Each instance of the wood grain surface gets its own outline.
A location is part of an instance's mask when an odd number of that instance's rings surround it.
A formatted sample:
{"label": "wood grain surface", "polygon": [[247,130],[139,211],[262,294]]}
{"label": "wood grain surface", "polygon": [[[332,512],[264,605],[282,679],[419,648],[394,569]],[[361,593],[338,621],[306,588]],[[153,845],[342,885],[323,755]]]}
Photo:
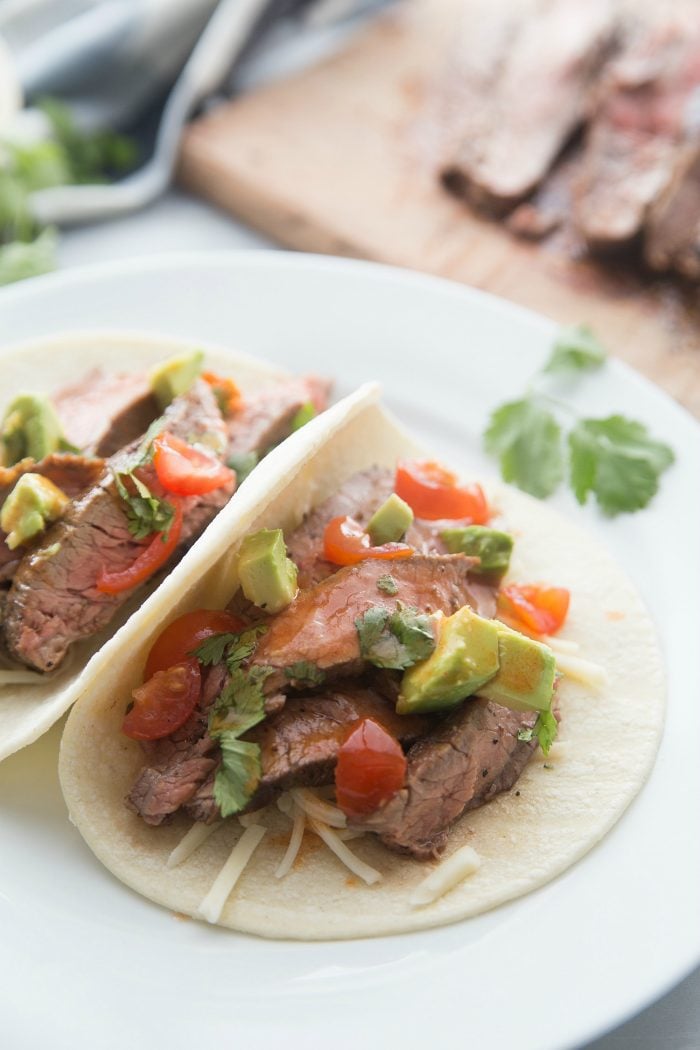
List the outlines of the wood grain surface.
{"label": "wood grain surface", "polygon": [[185,137],[180,166],[181,183],[288,246],[297,249],[366,258],[445,276],[487,290],[565,322],[588,321],[612,351],[641,370],[700,417],[700,337],[697,321],[700,293],[693,289],[682,292],[668,279],[644,279],[613,263],[603,267],[543,246],[518,241],[496,223],[480,218],[442,189],[435,176],[441,150],[440,90],[456,24],[455,0],[416,0],[378,19],[339,52],[312,69],[222,106],[192,124]]}

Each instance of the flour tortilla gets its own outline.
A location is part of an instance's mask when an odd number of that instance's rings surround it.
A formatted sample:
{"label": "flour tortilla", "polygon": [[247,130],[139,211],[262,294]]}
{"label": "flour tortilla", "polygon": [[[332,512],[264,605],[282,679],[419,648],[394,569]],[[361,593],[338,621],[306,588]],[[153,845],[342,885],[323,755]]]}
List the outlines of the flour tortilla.
{"label": "flour tortilla", "polygon": [[[130,332],[81,332],[8,347],[0,351],[2,390],[0,397],[0,419],[7,404],[21,391],[52,393],[97,366],[113,372],[143,371],[172,355],[203,348],[207,367],[233,377],[244,393],[251,393],[289,375],[273,366],[224,347]],[[26,674],[30,684],[0,685],[0,760],[31,743],[51,727],[78,697],[97,673],[102,660],[109,660],[115,647],[118,630],[142,604],[150,591],[146,588],[137,593],[117,614],[108,627],[97,635],[73,646],[65,662],[57,672],[44,676]],[[264,489],[267,457],[221,514],[226,522],[232,521],[244,491],[261,493]],[[195,558],[196,543],[170,575],[176,579],[187,578]],[[313,437],[313,433],[302,438],[302,445]]]}
{"label": "flour tortilla", "polygon": [[[640,789],[653,763],[662,731],[665,681],[653,626],[635,590],[600,544],[549,508],[513,490],[493,486],[488,495],[517,539],[509,579],[551,582],[571,589],[571,611],[562,636],[580,643],[582,655],[605,666],[609,683],[598,693],[563,679],[558,690],[562,717],[560,739],[546,763],[539,751],[517,783],[517,789],[464,816],[452,830],[447,854],[469,843],[483,860],[480,870],[433,904],[418,909],[410,905],[411,892],[435,866],[392,854],[372,835],[349,843],[358,856],[382,872],[384,878],[370,888],[355,877],[308,831],[300,859],[284,880],[273,877],[289,838],[292,823],[272,806],[259,819],[270,828],[223,910],[221,925],[265,936],[317,940],[379,935],[436,926],[472,916],[526,893],[551,880],[591,849],[618,819]],[[194,915],[242,831],[235,817],[227,821],[183,865],[166,870],[166,859],[192,822],[181,820],[153,829],[126,808],[123,800],[144,762],[140,747],[119,733],[124,710],[153,639],[173,616],[202,605],[224,604],[236,588],[235,555],[243,534],[262,527],[294,528],[309,508],[319,503],[353,473],[374,463],[394,465],[397,455],[416,455],[415,446],[375,404],[355,404],[343,427],[329,433],[320,451],[299,462],[283,491],[269,492],[253,521],[240,518],[227,546],[203,576],[192,575],[168,615],[135,616],[113,649],[113,659],[92,682],[68,720],[61,746],[60,777],[71,818],[99,859],[122,881],[147,897],[179,913]]]}

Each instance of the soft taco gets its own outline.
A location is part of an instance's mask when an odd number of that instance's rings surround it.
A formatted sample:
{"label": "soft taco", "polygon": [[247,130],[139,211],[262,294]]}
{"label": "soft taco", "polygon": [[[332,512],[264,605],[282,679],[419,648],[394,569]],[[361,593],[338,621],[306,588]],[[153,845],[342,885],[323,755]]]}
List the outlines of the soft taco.
{"label": "soft taco", "polygon": [[0,408],[0,759],[32,741],[64,712],[90,677],[90,661],[227,504],[266,453],[325,406],[329,384],[314,377],[293,377],[264,363],[222,348],[201,349],[175,340],[122,333],[81,333],[5,349],[0,356],[3,381]]}
{"label": "soft taco", "polygon": [[258,935],[307,939],[347,938],[413,930],[463,919],[533,890],[572,865],[608,831],[640,789],[653,763],[662,728],[665,686],[654,628],[634,588],[600,545],[554,511],[512,489],[473,484],[429,460],[376,403],[372,392],[354,398],[326,424],[323,444],[303,455],[227,535],[213,534],[185,588],[160,591],[148,612],[134,619],[68,719],[61,744],[60,779],[72,820],[100,860],[123,882],[170,909]]}

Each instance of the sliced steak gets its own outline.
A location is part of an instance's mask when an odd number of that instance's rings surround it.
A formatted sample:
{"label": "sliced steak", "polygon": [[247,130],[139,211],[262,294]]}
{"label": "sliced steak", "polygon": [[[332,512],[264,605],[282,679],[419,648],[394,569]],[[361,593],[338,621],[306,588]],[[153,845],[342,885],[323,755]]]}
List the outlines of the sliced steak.
{"label": "sliced steak", "polygon": [[[73,500],[97,482],[104,471],[104,461],[100,458],[94,458],[64,453],[55,453],[37,462],[28,457],[11,467],[0,467],[0,508],[21,476],[29,472],[36,473],[48,478]],[[5,534],[0,529],[0,582],[5,582],[11,579],[28,547],[26,544],[11,551],[5,542]]]}
{"label": "sliced steak", "polygon": [[425,735],[409,750],[406,786],[385,805],[357,825],[377,833],[388,848],[423,859],[439,856],[444,850],[449,828],[465,811],[477,808],[513,786],[535,751],[538,742],[518,740],[518,730],[532,727],[536,719],[536,712],[520,713],[482,699],[469,699]]}
{"label": "sliced steak", "polygon": [[[104,565],[112,571],[120,571],[133,564],[144,545],[129,533],[124,506],[116,492],[111,470],[119,470],[129,463],[129,455],[139,447],[137,443],[111,458],[101,481],[73,504],[61,520],[48,529],[41,544],[23,559],[15,575],[8,597],[5,619],[7,649],[19,660],[42,671],[51,670],[60,663],[72,643],[96,633],[107,625],[118,608],[134,593],[134,589],[117,595],[104,594],[97,589],[96,581]],[[225,445],[225,426],[210,386],[198,380],[187,393],[173,402],[164,414],[164,426],[177,436],[190,441],[200,435],[209,439],[218,434],[222,449]],[[233,486],[227,486],[206,495],[186,497],[182,500],[183,516],[180,550],[203,530],[230,497]]]}
{"label": "sliced steak", "polygon": [[650,27],[634,35],[627,50],[611,65],[587,136],[579,174],[574,187],[574,224],[591,249],[600,251],[629,244],[639,235],[654,202],[670,184],[687,135],[687,114],[693,96],[700,84],[700,32],[697,25],[697,6],[690,9],[678,6],[674,11],[664,10],[663,17]]}
{"label": "sliced steak", "polygon": [[697,142],[692,145],[688,145],[676,162],[672,178],[668,186],[651,207],[646,225],[645,238],[645,259],[649,266],[656,270],[664,271],[673,270],[692,280],[700,280],[700,146]]}
{"label": "sliced steak", "polygon": [[302,592],[289,606],[270,621],[267,632],[259,641],[253,663],[273,669],[264,686],[266,692],[273,692],[285,685],[285,669],[298,662],[309,661],[330,676],[359,673],[364,667],[355,620],[372,608],[379,607],[394,612],[399,601],[424,613],[442,612],[449,616],[465,605],[474,603],[469,576],[472,560],[462,555],[436,556],[416,556],[391,562],[391,572],[399,591],[393,597],[378,589],[377,580],[388,571],[387,562],[372,559],[341,569],[315,587]]}
{"label": "sliced steak", "polygon": [[443,168],[442,177],[446,187],[468,198],[476,207],[498,215],[508,211],[536,188],[574,132],[582,123],[592,107],[596,87],[615,38],[617,19],[615,5],[608,0],[595,0],[581,5],[580,0],[541,0],[517,26],[515,34],[509,41],[497,78],[486,93],[482,90],[472,102],[481,113],[477,134],[473,134],[473,116],[467,111],[468,127],[458,150]]}
{"label": "sliced steak", "polygon": [[[388,702],[371,690],[347,684],[339,684],[334,690],[307,697],[290,697],[282,711],[262,723],[246,735],[245,739],[258,744],[261,750],[262,777],[259,787],[246,809],[252,811],[272,801],[280,792],[294,787],[332,785],[338,752],[351,726],[361,719],[371,718],[383,726],[405,745],[411,744],[429,727],[430,719],[418,716],[399,716]],[[193,819],[209,823],[219,818],[219,808],[213,796],[214,773],[211,773],[185,806],[185,810]]]}
{"label": "sliced steak", "polygon": [[285,379],[245,398],[242,408],[228,421],[229,443],[229,453],[231,457],[256,452],[261,456],[289,435],[294,418],[301,407],[311,401],[319,412],[325,409],[331,382],[314,377]]}
{"label": "sliced steak", "polygon": [[147,376],[142,373],[114,374],[98,368],[91,371],[77,382],[61,389],[52,399],[55,405],[68,441],[79,448],[101,456],[110,456],[141,436],[161,412],[152,391]]}

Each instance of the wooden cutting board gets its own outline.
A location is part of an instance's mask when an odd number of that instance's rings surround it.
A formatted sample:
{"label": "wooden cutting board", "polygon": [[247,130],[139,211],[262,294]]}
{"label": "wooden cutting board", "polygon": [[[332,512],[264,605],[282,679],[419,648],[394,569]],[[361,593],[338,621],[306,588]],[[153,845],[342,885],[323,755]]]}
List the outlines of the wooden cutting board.
{"label": "wooden cutting board", "polygon": [[436,177],[435,93],[454,32],[456,0],[414,0],[380,18],[336,54],[314,68],[216,109],[190,126],[184,140],[180,169],[181,183],[284,244],[297,249],[372,259],[445,276],[495,293],[567,323],[588,321],[613,351],[640,369],[700,417],[700,336],[689,294],[684,299],[670,281],[645,282],[612,266],[605,268],[567,258],[563,253],[517,240],[496,223],[481,219],[439,187]]}

